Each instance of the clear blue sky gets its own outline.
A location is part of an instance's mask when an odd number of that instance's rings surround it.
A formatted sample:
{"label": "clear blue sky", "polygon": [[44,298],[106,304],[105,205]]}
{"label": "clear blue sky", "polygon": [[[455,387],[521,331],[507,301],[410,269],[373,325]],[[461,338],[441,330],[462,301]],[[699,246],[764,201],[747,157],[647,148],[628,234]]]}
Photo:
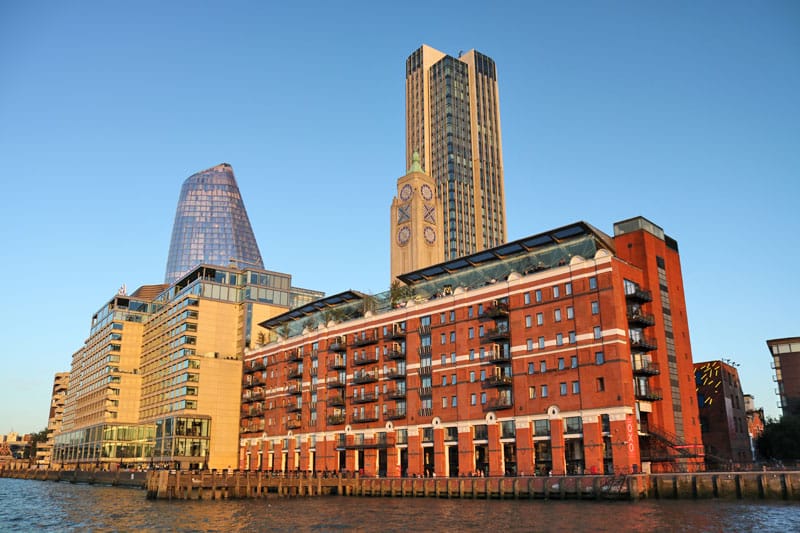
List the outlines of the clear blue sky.
{"label": "clear blue sky", "polygon": [[1,305],[0,433],[37,431],[46,427],[53,373],[70,369],[71,357],[88,335],[91,315],[125,283],[129,289],[162,281],[179,186],[191,174],[225,161],[233,165],[267,268],[293,274],[295,285],[333,293],[350,288],[377,293],[387,287],[389,275],[389,208],[397,177],[404,173],[404,81],[406,57],[423,42],[453,55],[474,48],[494,58],[498,66],[509,236],[512,240],[582,219],[610,233],[615,221],[642,214],[679,241],[695,362],[726,357],[739,362],[744,387],[772,416],[778,413],[766,338],[800,335],[798,274],[800,234],[800,2],[397,2],[280,2],[53,2],[0,0],[0,162],[4,176],[0,204],[0,279],[4,280]]}

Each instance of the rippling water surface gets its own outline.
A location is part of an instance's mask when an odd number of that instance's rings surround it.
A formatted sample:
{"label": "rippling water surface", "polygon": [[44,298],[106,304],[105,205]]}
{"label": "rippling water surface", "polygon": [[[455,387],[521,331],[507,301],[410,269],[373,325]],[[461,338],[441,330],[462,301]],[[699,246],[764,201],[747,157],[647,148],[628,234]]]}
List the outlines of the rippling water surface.
{"label": "rippling water surface", "polygon": [[694,531],[720,532],[737,531],[800,531],[800,505],[786,502],[688,501],[599,502],[450,500],[426,498],[378,498],[330,497],[216,501],[149,501],[142,490],[39,481],[0,479],[0,531],[219,531],[496,531]]}

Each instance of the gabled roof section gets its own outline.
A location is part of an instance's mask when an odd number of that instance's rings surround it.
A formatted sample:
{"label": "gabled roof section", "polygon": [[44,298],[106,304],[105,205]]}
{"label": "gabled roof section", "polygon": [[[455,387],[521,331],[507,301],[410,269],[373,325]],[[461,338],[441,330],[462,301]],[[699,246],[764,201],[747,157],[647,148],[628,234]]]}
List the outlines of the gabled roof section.
{"label": "gabled roof section", "polygon": [[465,269],[486,265],[529,253],[548,246],[564,244],[574,240],[586,237],[594,237],[599,243],[602,248],[615,252],[614,242],[612,238],[585,222],[581,221],[494,247],[442,263],[434,265],[398,276],[400,280],[409,285],[431,280],[437,277],[456,273]]}

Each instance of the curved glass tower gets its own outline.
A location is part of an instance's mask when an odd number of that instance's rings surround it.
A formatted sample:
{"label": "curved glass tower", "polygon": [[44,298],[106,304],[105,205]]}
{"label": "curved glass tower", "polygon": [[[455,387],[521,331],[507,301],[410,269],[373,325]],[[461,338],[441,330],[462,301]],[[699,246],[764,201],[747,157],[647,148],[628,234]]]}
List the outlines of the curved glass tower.
{"label": "curved glass tower", "polygon": [[264,268],[262,259],[231,165],[224,163],[192,175],[183,183],[175,216],[166,271],[165,282],[171,284],[197,264],[228,265],[233,259],[243,267]]}

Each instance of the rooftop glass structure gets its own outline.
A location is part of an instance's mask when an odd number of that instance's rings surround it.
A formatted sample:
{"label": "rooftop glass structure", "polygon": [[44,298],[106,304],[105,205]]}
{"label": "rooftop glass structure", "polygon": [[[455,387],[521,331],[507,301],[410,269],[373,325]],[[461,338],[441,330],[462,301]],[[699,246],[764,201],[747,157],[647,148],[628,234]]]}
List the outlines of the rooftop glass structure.
{"label": "rooftop glass structure", "polygon": [[197,173],[186,179],[182,186],[173,226],[165,278],[166,283],[172,283],[199,264],[207,264],[225,266],[232,261],[246,267],[265,268],[231,165],[224,163]]}

